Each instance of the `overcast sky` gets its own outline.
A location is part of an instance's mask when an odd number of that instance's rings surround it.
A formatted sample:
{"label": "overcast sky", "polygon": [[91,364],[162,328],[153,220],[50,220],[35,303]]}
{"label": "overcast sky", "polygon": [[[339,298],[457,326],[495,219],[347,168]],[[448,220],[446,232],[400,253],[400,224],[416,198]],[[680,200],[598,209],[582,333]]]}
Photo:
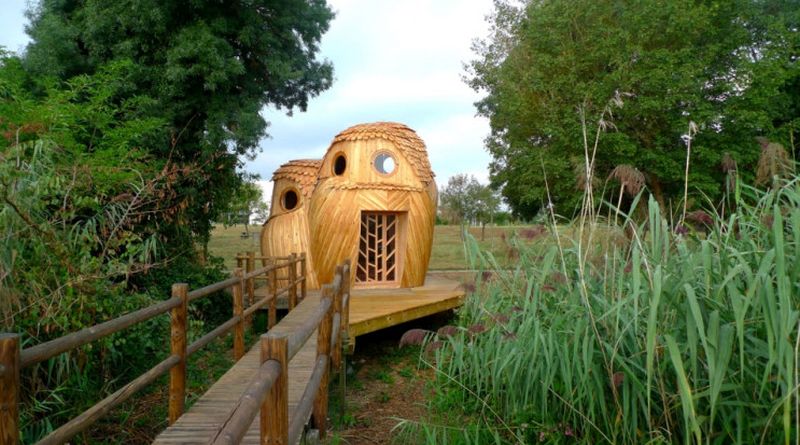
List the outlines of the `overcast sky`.
{"label": "overcast sky", "polygon": [[[334,62],[335,80],[332,88],[310,102],[306,113],[295,112],[291,118],[273,109],[264,109],[264,115],[271,123],[269,130],[270,137],[261,141],[262,150],[255,160],[247,162],[246,170],[268,180],[279,165],[291,159],[320,158],[334,136],[340,131],[357,123],[379,121],[399,121],[415,129],[426,143],[438,184],[442,187],[450,176],[459,173],[474,174],[482,183],[488,180],[487,168],[490,158],[483,145],[483,140],[489,131],[487,120],[475,116],[474,103],[479,96],[462,82],[463,64],[473,58],[470,48],[472,40],[486,35],[488,28],[485,17],[491,10],[492,0],[328,0],[337,15],[322,40],[321,56]],[[0,9],[0,44],[10,50],[21,51],[29,39],[24,32],[26,0],[3,0]],[[272,186],[265,180],[262,185],[268,193]]]}

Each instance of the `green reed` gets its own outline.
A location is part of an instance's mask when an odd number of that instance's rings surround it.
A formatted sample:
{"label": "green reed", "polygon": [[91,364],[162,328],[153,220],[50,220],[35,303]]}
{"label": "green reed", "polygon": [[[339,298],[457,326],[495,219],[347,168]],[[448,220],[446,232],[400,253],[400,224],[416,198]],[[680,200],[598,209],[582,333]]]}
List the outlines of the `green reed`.
{"label": "green reed", "polygon": [[[517,268],[496,273],[477,288],[460,311],[457,334],[430,339],[422,361],[435,368],[436,382],[430,403],[437,422],[400,424],[401,430],[429,443],[697,443],[714,444],[789,443],[798,439],[798,378],[800,254],[800,187],[796,180],[766,194],[750,188],[733,213],[724,219],[712,214],[713,224],[677,235],[654,201],[647,203],[647,222],[637,224],[629,217],[617,231],[628,233],[629,244],[605,243],[605,250],[589,249],[598,240],[584,235],[574,240],[560,236],[561,247],[551,244],[544,250],[520,241]],[[479,267],[495,270],[495,259],[478,249],[474,239],[467,240],[472,263]]]}

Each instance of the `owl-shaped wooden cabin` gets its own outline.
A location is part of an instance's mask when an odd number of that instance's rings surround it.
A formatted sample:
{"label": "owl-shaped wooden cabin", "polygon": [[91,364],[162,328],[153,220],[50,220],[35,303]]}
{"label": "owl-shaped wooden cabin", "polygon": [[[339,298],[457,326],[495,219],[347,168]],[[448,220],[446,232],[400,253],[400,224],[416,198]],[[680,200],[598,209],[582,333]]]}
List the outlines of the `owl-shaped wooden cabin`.
{"label": "owl-shaped wooden cabin", "polygon": [[[272,198],[269,218],[263,226],[261,233],[261,247],[262,255],[272,257],[283,257],[294,253],[309,252],[309,234],[308,213],[309,201],[317,180],[317,175],[321,160],[293,160],[283,165],[275,171],[272,178],[273,184]],[[312,289],[319,287],[313,265],[313,259],[307,254],[307,278],[306,285]],[[280,286],[287,284],[278,282]]]}
{"label": "owl-shaped wooden cabin", "polygon": [[343,131],[334,138],[319,167],[318,180],[310,200],[308,216],[311,255],[318,282],[327,283],[333,279],[336,265],[347,259],[352,260],[351,277],[354,287],[414,287],[423,285],[430,257],[437,204],[437,190],[424,143],[413,130],[402,124],[381,122],[354,126]]}

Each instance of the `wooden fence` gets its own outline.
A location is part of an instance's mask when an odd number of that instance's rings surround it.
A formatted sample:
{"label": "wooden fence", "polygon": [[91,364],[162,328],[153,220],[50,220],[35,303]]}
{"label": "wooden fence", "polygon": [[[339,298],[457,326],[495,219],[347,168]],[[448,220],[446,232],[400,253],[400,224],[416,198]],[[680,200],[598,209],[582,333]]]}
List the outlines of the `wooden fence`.
{"label": "wooden fence", "polygon": [[[20,370],[31,366],[170,311],[171,324],[170,335],[170,356],[45,437],[37,445],[62,444],[89,427],[112,409],[169,371],[169,424],[175,422],[184,412],[186,375],[186,359],[215,339],[233,330],[235,360],[239,360],[245,353],[244,334],[246,324],[256,310],[268,305],[270,313],[269,326],[274,326],[276,299],[287,294],[293,308],[299,298],[306,298],[305,274],[306,266],[305,253],[288,257],[264,259],[266,266],[256,269],[250,266],[246,272],[239,268],[235,269],[231,278],[190,292],[186,284],[173,284],[171,298],[145,308],[38,345],[20,350],[19,334],[0,333],[0,445],[16,445],[19,441],[19,414]],[[233,314],[230,319],[192,343],[187,345],[188,305],[197,300],[225,289],[231,289]],[[279,270],[288,270],[287,276],[291,278],[283,287],[271,286],[269,294],[255,302],[254,282],[259,278],[274,284]],[[246,293],[248,297],[247,305],[244,298]],[[301,273],[296,273],[299,265]]]}
{"label": "wooden fence", "polygon": [[[256,415],[260,415],[260,435],[262,444],[281,445],[298,443],[307,419],[311,416],[313,426],[319,430],[321,439],[325,436],[328,405],[328,384],[330,368],[341,369],[343,362],[343,343],[347,334],[350,296],[349,280],[350,264],[349,260],[337,267],[333,282],[322,286],[320,302],[309,314],[301,326],[288,333],[267,332],[261,336],[261,366],[238,401],[234,404],[235,408],[219,430],[212,443],[216,445],[227,445],[238,444],[248,431]],[[317,334],[316,357],[311,376],[296,407],[293,418],[289,419],[288,364],[306,343],[316,330]]]}

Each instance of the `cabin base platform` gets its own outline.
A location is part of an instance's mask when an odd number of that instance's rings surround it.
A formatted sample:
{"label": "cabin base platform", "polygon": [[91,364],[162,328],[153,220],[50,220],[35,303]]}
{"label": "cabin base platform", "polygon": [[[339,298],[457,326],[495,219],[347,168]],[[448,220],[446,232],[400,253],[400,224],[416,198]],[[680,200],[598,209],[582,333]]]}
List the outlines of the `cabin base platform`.
{"label": "cabin base platform", "polygon": [[361,289],[356,287],[351,290],[350,313],[350,348],[353,348],[355,339],[359,336],[417,319],[459,307],[464,304],[465,292],[460,282],[428,275],[423,286],[411,288],[389,289]]}
{"label": "cabin base platform", "polygon": [[[348,349],[352,352],[357,337],[366,334],[438,313],[457,308],[464,304],[465,292],[460,282],[428,274],[424,286],[409,288],[365,288],[353,287],[351,290]],[[277,304],[278,309],[287,309],[286,297],[279,297]],[[254,292],[258,298],[265,296],[267,291],[266,287],[260,287]],[[317,291],[309,291],[309,295],[316,295]]]}

